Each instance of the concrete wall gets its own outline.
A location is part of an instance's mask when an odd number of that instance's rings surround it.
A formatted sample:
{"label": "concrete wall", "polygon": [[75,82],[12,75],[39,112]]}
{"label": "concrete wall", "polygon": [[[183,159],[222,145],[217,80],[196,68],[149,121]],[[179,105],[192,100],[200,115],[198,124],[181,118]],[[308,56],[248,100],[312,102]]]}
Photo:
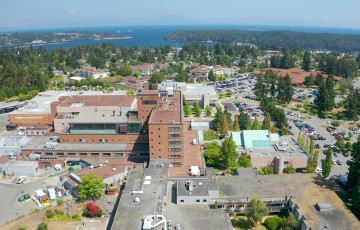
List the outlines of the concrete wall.
{"label": "concrete wall", "polygon": [[107,139],[109,144],[110,143],[127,143],[131,144],[140,143],[149,143],[149,138],[147,134],[132,134],[128,133],[130,134],[59,134],[59,137],[60,143],[80,143],[78,139],[86,139],[89,141],[86,143],[99,143],[99,139],[103,139],[101,140]]}
{"label": "concrete wall", "polygon": [[19,175],[30,176],[34,176],[37,171],[36,171],[38,167],[39,167],[38,162],[35,161],[33,162],[37,164],[31,165],[22,166],[24,165],[18,165],[10,164],[9,168],[10,172],[10,173],[14,173],[15,176],[21,176]]}
{"label": "concrete wall", "polygon": [[207,196],[177,196],[177,205],[188,205],[205,204],[210,204],[211,198],[209,195]]}
{"label": "concrete wall", "polygon": [[52,121],[51,114],[9,114],[10,123],[11,122],[15,123],[28,124],[41,124],[52,125]]}

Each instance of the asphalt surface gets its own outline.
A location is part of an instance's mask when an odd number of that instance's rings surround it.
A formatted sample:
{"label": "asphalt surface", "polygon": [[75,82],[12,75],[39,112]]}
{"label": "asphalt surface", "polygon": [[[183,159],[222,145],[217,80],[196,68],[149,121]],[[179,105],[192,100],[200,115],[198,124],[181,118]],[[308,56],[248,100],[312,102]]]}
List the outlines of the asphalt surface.
{"label": "asphalt surface", "polygon": [[12,184],[8,184],[0,183],[0,226],[4,224],[8,221],[11,221],[23,215],[27,215],[36,208],[41,208],[36,205],[34,201],[30,199],[26,201],[22,202],[18,202],[18,198],[25,194],[29,194],[30,196],[34,195],[35,191],[39,189],[45,189],[47,186],[56,184],[59,179],[58,177],[48,178],[49,177],[41,178],[38,180],[23,184],[15,184],[17,177],[15,177]]}

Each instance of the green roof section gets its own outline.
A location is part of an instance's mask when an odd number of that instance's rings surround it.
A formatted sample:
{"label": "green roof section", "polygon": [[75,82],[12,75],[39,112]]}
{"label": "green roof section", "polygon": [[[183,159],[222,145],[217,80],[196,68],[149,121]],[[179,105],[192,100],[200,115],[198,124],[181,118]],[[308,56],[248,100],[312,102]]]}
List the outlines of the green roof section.
{"label": "green roof section", "polygon": [[279,142],[280,139],[278,134],[277,133],[273,134],[271,132],[270,134],[268,130],[244,130],[240,132],[233,132],[231,133],[231,137],[235,142],[237,146],[241,146],[245,148],[246,149],[260,149],[271,148],[271,143],[275,142]]}
{"label": "green roof section", "polygon": [[279,142],[280,141],[280,137],[278,133],[271,133],[271,142]]}

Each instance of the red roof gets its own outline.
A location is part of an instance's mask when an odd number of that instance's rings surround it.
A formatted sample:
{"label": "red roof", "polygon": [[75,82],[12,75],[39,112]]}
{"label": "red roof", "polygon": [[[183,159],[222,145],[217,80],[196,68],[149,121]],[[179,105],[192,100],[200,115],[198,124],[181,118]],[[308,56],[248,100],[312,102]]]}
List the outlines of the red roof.
{"label": "red roof", "polygon": [[[311,74],[313,74],[314,78],[319,73],[323,74],[324,79],[327,79],[329,75],[321,71],[314,71],[310,72],[297,68],[286,69],[272,68],[264,68],[266,69],[262,69],[260,73],[265,74],[267,70],[271,70],[278,75],[284,77],[288,74],[291,79],[292,83],[295,85],[299,85],[304,83],[305,82],[305,78]],[[334,80],[337,81],[341,80],[341,77],[335,76],[333,76]]]}

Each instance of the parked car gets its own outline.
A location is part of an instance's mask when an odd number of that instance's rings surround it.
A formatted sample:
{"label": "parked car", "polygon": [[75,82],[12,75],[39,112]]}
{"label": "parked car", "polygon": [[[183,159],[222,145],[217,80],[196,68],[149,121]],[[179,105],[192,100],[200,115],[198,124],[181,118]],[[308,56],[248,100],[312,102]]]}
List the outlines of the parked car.
{"label": "parked car", "polygon": [[315,171],[317,172],[315,173],[322,173],[322,168],[317,167]]}
{"label": "parked car", "polygon": [[347,160],[346,163],[349,167],[350,166],[353,164],[353,160]]}
{"label": "parked car", "polygon": [[335,165],[337,164],[337,161],[336,160],[332,160],[332,164]]}
{"label": "parked car", "polygon": [[315,148],[320,149],[321,147],[318,143],[317,145],[316,143]]}
{"label": "parked car", "polygon": [[343,164],[341,160],[337,160],[337,164],[340,165],[342,165]]}
{"label": "parked car", "polygon": [[357,128],[351,127],[348,128],[352,131],[357,131]]}
{"label": "parked car", "polygon": [[16,183],[19,184],[21,184],[25,181],[26,177],[25,176],[21,176],[17,179]]}
{"label": "parked car", "polygon": [[348,152],[344,152],[343,155],[344,157],[348,157],[349,155],[349,153]]}
{"label": "parked car", "polygon": [[323,147],[324,148],[328,148],[330,146],[328,144],[324,144]]}
{"label": "parked car", "polygon": [[339,157],[339,153],[338,152],[334,152],[334,156],[337,157]]}

